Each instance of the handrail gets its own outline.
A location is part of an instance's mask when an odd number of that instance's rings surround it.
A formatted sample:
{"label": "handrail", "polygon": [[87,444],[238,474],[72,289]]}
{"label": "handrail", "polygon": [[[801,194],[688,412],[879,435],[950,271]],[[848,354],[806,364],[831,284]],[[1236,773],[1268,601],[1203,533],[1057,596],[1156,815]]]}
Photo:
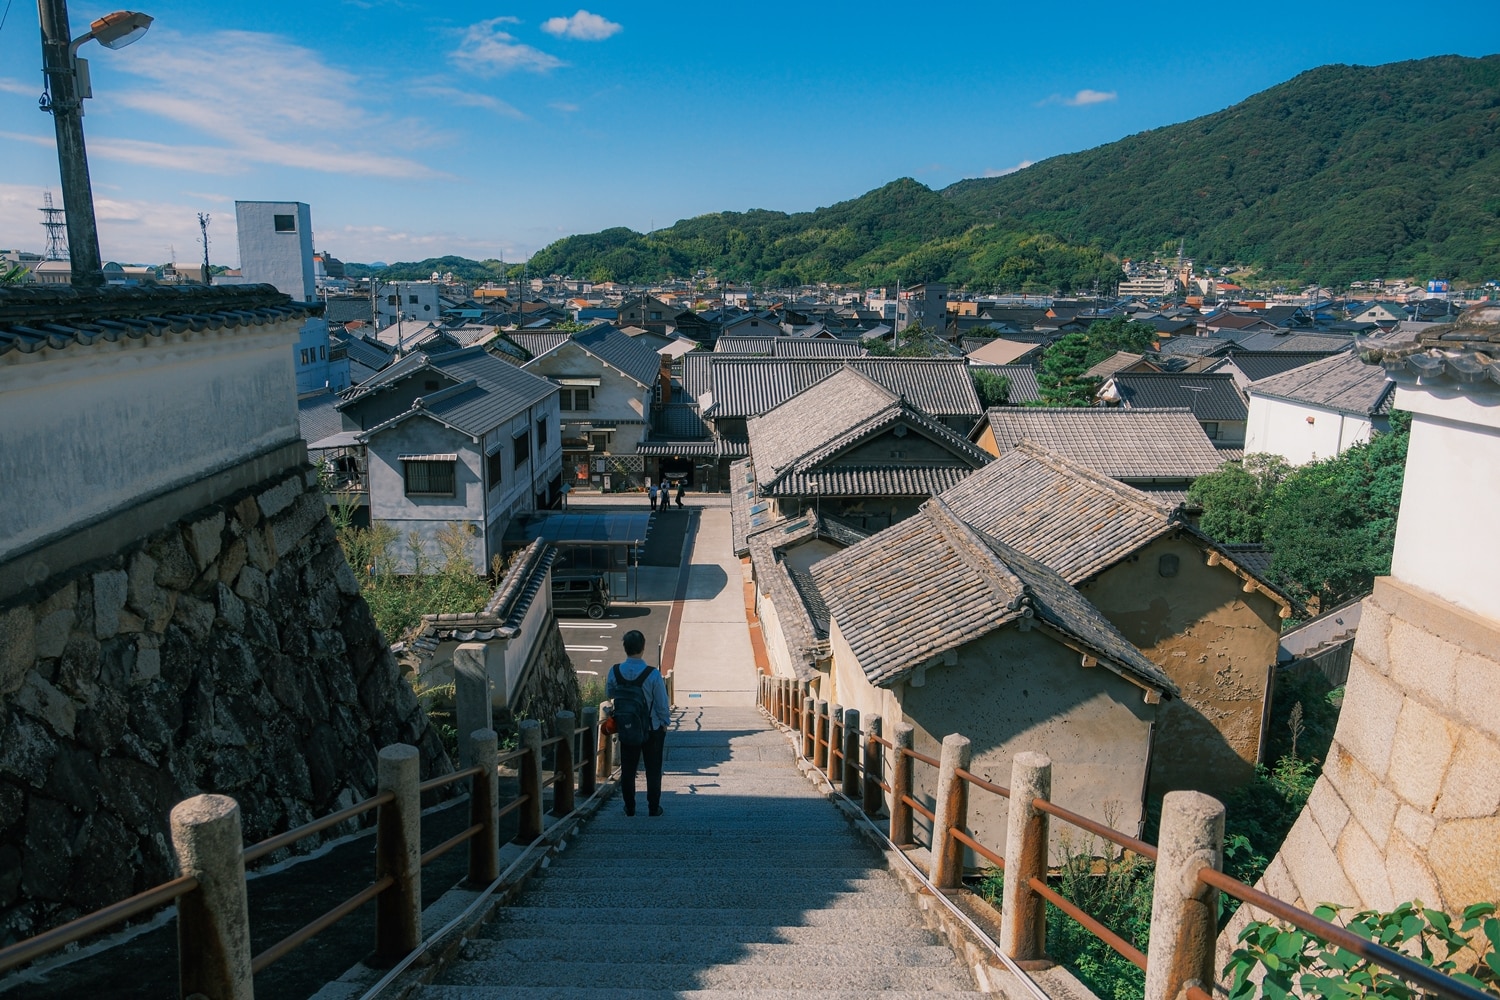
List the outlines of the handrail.
{"label": "handrail", "polygon": [[921,753],[912,749],[906,748],[902,748],[900,752],[902,755],[936,768],[941,766],[939,759]]}
{"label": "handrail", "polygon": [[1152,861],[1156,861],[1158,854],[1157,848],[1153,845],[1122,833],[1042,798],[1035,798],[1032,803],[1033,807],[1040,811],[1056,817]]}
{"label": "handrail", "polygon": [[930,821],[935,820],[935,815],[933,811],[928,809],[922,804],[908,795],[902,795],[902,802]]}
{"label": "handrail", "polygon": [[420,865],[424,867],[454,848],[478,835],[484,828],[482,824],[475,824],[429,850],[421,855]]}
{"label": "handrail", "polygon": [[394,879],[388,875],[378,879],[365,889],[252,958],[251,965],[252,974],[258,973],[306,942],[318,933],[336,923],[395,884]]}
{"label": "handrail", "polygon": [[974,786],[1001,796],[1008,799],[1011,791],[1006,787],[1002,786],[980,777],[963,768],[956,768],[955,773],[957,777],[968,782]]}
{"label": "handrail", "polygon": [[503,754],[500,754],[497,759],[497,766],[508,764],[512,761],[523,757],[529,752],[527,748],[522,747]]}
{"label": "handrail", "polygon": [[482,770],[479,766],[475,765],[434,778],[422,783],[418,787],[419,794],[437,789],[469,777],[481,775]]}
{"label": "handrail", "polygon": [[34,937],[0,949],[0,972],[5,972],[132,917],[145,913],[195,890],[200,886],[194,876],[180,876]]}
{"label": "handrail", "polygon": [[566,737],[562,735],[558,735],[543,740],[540,744],[542,749],[561,743]]}
{"label": "handrail", "polygon": [[1319,938],[1323,939],[1359,956],[1375,962],[1401,977],[1437,994],[1459,1000],[1494,1000],[1493,995],[1472,988],[1418,962],[1409,956],[1359,936],[1345,928],[1306,912],[1211,868],[1205,867],[1196,875],[1200,881],[1245,903],[1270,913]]}
{"label": "handrail", "polygon": [[1147,963],[1145,955],[1114,932],[1051,888],[1038,878],[1032,877],[1027,881],[1031,888],[1141,970],[1145,971]]}
{"label": "handrail", "polygon": [[497,814],[497,818],[505,816],[521,808],[529,802],[530,796],[526,794],[520,794],[507,805],[500,808]]}
{"label": "handrail", "polygon": [[289,846],[311,835],[338,825],[363,813],[396,801],[394,793],[387,791],[352,805],[344,809],[247,847],[243,850],[243,861],[247,865],[283,847]]}
{"label": "handrail", "polygon": [[1005,866],[1005,861],[1003,857],[981,844],[964,830],[957,827],[950,827],[950,832],[953,837],[970,848],[977,854],[1003,870]]}

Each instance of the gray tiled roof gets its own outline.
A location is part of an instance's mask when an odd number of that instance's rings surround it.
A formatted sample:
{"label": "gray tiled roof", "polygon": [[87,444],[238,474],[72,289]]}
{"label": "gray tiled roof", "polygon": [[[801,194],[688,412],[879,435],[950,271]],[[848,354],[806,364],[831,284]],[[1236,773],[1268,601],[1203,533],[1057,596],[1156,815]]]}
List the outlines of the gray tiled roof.
{"label": "gray tiled roof", "polygon": [[781,557],[784,551],[806,541],[819,538],[846,547],[863,540],[867,534],[842,523],[810,512],[795,520],[762,528],[749,536],[748,543],[757,586],[772,598],[786,643],[799,679],[808,680],[816,676],[816,660],[828,657],[828,610],[816,585],[806,572],[793,570]]}
{"label": "gray tiled roof", "polygon": [[352,362],[356,362],[373,371],[379,371],[395,359],[395,348],[362,335],[331,333],[331,339],[345,346],[347,355]]}
{"label": "gray tiled roof", "polygon": [[758,475],[763,482],[771,482],[783,475],[803,456],[851,430],[899,400],[891,391],[850,369],[838,369],[825,378],[788,399],[764,415],[753,417],[746,424]]}
{"label": "gray tiled roof", "polygon": [[1236,345],[1236,341],[1226,337],[1210,337],[1182,336],[1162,339],[1159,344],[1158,352],[1165,355],[1203,356],[1230,352]]}
{"label": "gray tiled roof", "polygon": [[304,441],[311,444],[344,431],[343,419],[336,407],[340,401],[338,396],[327,388],[298,398],[298,415],[301,434]]}
{"label": "gray tiled roof", "polygon": [[888,687],[930,658],[1030,616],[1036,617],[1079,643],[1112,669],[1125,673],[1151,688],[1175,695],[1174,684],[1135,648],[1072,586],[1043,565],[969,528],[937,499],[924,504],[919,513],[811,566],[811,577],[871,683]]}
{"label": "gray tiled roof", "polygon": [[768,486],[763,486],[765,493],[772,496],[923,497],[935,496],[956,485],[972,474],[973,469],[965,467],[941,467],[937,468],[832,466],[805,473],[790,473]]}
{"label": "gray tiled roof", "polygon": [[1492,303],[1482,303],[1467,310],[1456,322],[1424,329],[1406,343],[1366,342],[1362,345],[1362,359],[1371,364],[1382,364],[1392,377],[1419,378],[1422,384],[1439,384],[1460,389],[1467,387],[1492,393],[1500,381],[1500,308]]}
{"label": "gray tiled roof", "polygon": [[867,355],[867,351],[858,341],[835,340],[788,336],[758,337],[724,336],[716,341],[714,349],[715,353],[775,357],[808,358],[858,357]]}
{"label": "gray tiled roof", "polygon": [[565,332],[555,331],[534,332],[530,331],[512,331],[504,334],[506,338],[524,350],[534,358],[543,354],[567,342],[571,334]]}
{"label": "gray tiled roof", "polygon": [[1346,350],[1353,344],[1353,338],[1346,334],[1287,333],[1279,331],[1250,333],[1235,337],[1242,349],[1248,351],[1286,351],[1331,353]]}
{"label": "gray tiled roof", "polygon": [[1172,509],[1149,495],[1025,441],[941,496],[944,503],[966,524],[1020,550],[1049,566],[1074,585],[1113,565],[1155,539],[1176,530]]}
{"label": "gray tiled roof", "polygon": [[1151,372],[1147,373],[1119,373],[1112,380],[1124,408],[1188,408],[1199,421],[1216,421],[1233,422],[1246,420],[1249,413],[1232,375],[1225,373],[1180,373]]}
{"label": "gray tiled roof", "polygon": [[602,324],[572,336],[573,342],[594,356],[620,371],[644,386],[651,386],[657,381],[661,368],[662,360],[657,351],[627,335],[617,328],[608,324]]}
{"label": "gray tiled roof", "polygon": [[733,551],[738,556],[748,553],[748,534],[770,523],[774,517],[774,502],[758,496],[753,463],[748,458],[732,462],[729,468],[728,492],[730,496],[732,539]]}
{"label": "gray tiled roof", "polygon": [[1252,383],[1329,357],[1328,352],[1265,351],[1243,352],[1236,351],[1221,363],[1234,366]]}
{"label": "gray tiled roof", "polygon": [[1113,355],[1097,363],[1085,371],[1086,376],[1094,378],[1106,378],[1143,360],[1146,355],[1117,350]]}
{"label": "gray tiled roof", "polygon": [[421,631],[414,637],[412,645],[424,662],[441,643],[446,641],[469,642],[513,637],[519,634],[527,613],[546,580],[557,555],[556,548],[539,539],[532,542],[511,559],[508,570],[483,610],[478,612],[429,615],[422,615]]}
{"label": "gray tiled roof", "polygon": [[1040,402],[1042,398],[1035,368],[1030,365],[1017,364],[1013,365],[974,365],[975,370],[982,370],[1007,378],[1010,382],[1008,405],[1017,406]]}
{"label": "gray tiled roof", "polygon": [[12,351],[31,353],[44,349],[61,350],[74,345],[136,340],[150,345],[167,335],[207,330],[231,330],[302,319],[322,313],[322,303],[296,303],[269,284],[210,287],[192,285],[115,288],[81,291],[68,286],[36,285],[0,287],[0,355]]}
{"label": "gray tiled roof", "polygon": [[1383,369],[1363,363],[1358,356],[1350,353],[1340,353],[1252,383],[1248,391],[1253,396],[1262,396],[1307,404],[1341,412],[1366,417],[1388,412],[1394,395],[1395,383],[1388,380]]}
{"label": "gray tiled roof", "polygon": [[1001,455],[1025,439],[1103,474],[1122,480],[1191,479],[1216,471],[1223,461],[1191,412],[1184,409],[1155,409],[1005,407],[988,410],[987,419]]}
{"label": "gray tiled roof", "polygon": [[660,407],[656,415],[655,428],[662,438],[674,440],[704,439],[711,438],[712,434],[703,420],[698,407],[695,403],[667,403]]}
{"label": "gray tiled roof", "polygon": [[704,416],[713,419],[753,416],[764,413],[847,365],[937,418],[959,416],[977,418],[982,413],[965,358],[885,358],[871,357],[824,360],[744,357],[712,354],[702,355],[707,364],[706,381],[700,371],[691,371],[687,362],[695,357],[691,354],[684,357],[683,387],[701,401],[705,391],[712,391],[713,406],[705,408]]}
{"label": "gray tiled roof", "polygon": [[[419,353],[406,356],[357,388],[339,407],[343,410],[356,408],[361,399],[425,370],[437,371],[456,381],[458,385],[424,396],[421,410],[466,433],[477,435],[487,433],[520,412],[557,392],[557,387],[549,381],[497,358],[478,346],[431,356]],[[414,407],[395,420],[418,412]],[[367,434],[379,428],[366,428]]]}

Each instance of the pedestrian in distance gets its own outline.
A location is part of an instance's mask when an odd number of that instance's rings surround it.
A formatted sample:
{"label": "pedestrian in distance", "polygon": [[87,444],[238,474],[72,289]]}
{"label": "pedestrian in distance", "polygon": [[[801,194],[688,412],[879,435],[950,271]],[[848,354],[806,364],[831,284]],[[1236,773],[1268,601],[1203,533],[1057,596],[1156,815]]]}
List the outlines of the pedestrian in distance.
{"label": "pedestrian in distance", "polygon": [[677,508],[684,508],[685,481],[679,481],[677,485],[675,498]]}
{"label": "pedestrian in distance", "polygon": [[649,484],[648,490],[650,506],[653,512],[657,510],[658,490],[657,484]]}
{"label": "pedestrian in distance", "polygon": [[621,788],[624,811],[627,816],[636,816],[637,775],[640,764],[644,761],[647,805],[649,816],[661,816],[663,812],[660,802],[665,737],[671,718],[666,686],[659,671],[645,662],[642,657],[646,639],[639,630],[630,630],[621,639],[627,659],[612,667],[607,677],[606,688],[608,697],[613,701],[613,716],[621,750]]}

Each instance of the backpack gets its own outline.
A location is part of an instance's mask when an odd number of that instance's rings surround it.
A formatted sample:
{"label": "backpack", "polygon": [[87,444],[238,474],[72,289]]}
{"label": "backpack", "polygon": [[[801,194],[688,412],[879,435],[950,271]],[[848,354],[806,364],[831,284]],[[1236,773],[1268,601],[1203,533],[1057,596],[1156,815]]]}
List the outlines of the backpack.
{"label": "backpack", "polygon": [[649,702],[644,691],[644,682],[655,668],[649,665],[634,680],[625,680],[619,670],[620,664],[616,664],[612,669],[615,685],[613,717],[616,721],[618,738],[622,744],[635,746],[644,744],[653,729]]}

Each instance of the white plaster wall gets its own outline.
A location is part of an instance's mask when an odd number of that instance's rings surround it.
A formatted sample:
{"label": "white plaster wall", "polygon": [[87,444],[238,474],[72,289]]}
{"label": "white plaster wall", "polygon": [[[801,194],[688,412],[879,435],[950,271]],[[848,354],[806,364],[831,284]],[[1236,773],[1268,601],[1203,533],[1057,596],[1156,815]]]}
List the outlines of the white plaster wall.
{"label": "white plaster wall", "polygon": [[526,371],[551,379],[562,377],[599,377],[602,383],[594,389],[589,411],[560,411],[560,420],[573,426],[566,432],[569,437],[582,436],[577,425],[597,421],[602,423],[621,422],[614,430],[609,451],[613,454],[633,454],[648,431],[647,415],[652,391],[595,358],[570,342],[524,366]]}
{"label": "white plaster wall", "polygon": [[[244,283],[269,283],[298,302],[316,300],[313,258],[313,239],[309,205],[298,202],[260,202],[236,201],[237,231],[242,277]],[[274,215],[296,215],[296,232],[275,232]]]}
{"label": "white plaster wall", "polygon": [[[388,555],[396,572],[410,572],[416,567],[409,539],[414,532],[426,558],[435,564],[441,558],[436,536],[449,522],[462,522],[475,526],[476,532],[470,554],[476,574],[485,572],[485,546],[483,537],[483,456],[473,439],[424,416],[416,416],[370,438],[367,448],[372,520],[389,523],[398,536]],[[450,453],[458,454],[455,497],[406,497],[403,467],[398,455]]]}
{"label": "white plaster wall", "polygon": [[[430,281],[401,281],[381,284],[377,290],[376,303],[377,328],[382,329],[397,322],[398,312],[405,314],[407,332],[414,332],[418,328],[410,325],[413,320],[422,322],[439,320],[440,316],[439,287]],[[391,295],[398,296],[398,305],[393,306],[388,302]]]}
{"label": "white plaster wall", "polygon": [[1461,608],[1500,622],[1500,534],[1491,526],[1500,492],[1500,395],[1459,394],[1439,389],[1410,389],[1402,385],[1397,392],[1396,407],[1414,413],[1391,575],[1439,596]]}
{"label": "white plaster wall", "polygon": [[1370,420],[1327,409],[1256,395],[1251,393],[1245,447],[1246,454],[1267,453],[1279,455],[1292,465],[1299,465],[1335,457],[1351,447],[1369,441],[1372,429]]}
{"label": "white plaster wall", "polygon": [[47,349],[30,354],[8,353],[0,361],[0,427],[4,427],[0,459],[0,560],[31,546],[176,487],[233,466],[268,449],[300,438],[291,350],[300,323],[289,321],[224,332],[215,331]]}

